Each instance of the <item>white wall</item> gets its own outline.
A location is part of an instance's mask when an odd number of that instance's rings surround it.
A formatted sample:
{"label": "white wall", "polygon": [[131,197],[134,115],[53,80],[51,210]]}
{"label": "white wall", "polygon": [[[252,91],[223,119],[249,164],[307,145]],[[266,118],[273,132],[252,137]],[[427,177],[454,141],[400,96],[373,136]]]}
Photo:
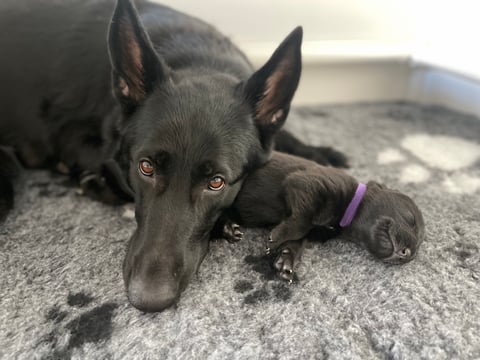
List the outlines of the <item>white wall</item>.
{"label": "white wall", "polygon": [[308,60],[313,55],[319,58],[336,59],[344,57],[348,59],[367,54],[374,56],[413,56],[415,61],[432,63],[469,75],[480,77],[480,0],[294,0],[245,0],[241,1],[227,0],[222,1],[214,0],[159,0],[160,2],[199,17],[215,25],[253,56],[266,56],[277,43],[297,25],[302,25],[305,31],[304,42],[304,52]]}
{"label": "white wall", "polygon": [[295,26],[302,25],[304,29],[304,41],[302,46],[303,62],[303,74],[294,102],[298,104],[386,100],[405,98],[408,90],[408,59],[413,41],[414,20],[410,14],[408,5],[410,0],[405,1],[371,0],[250,0],[238,1],[226,0],[222,1],[210,0],[199,1],[191,0],[168,0],[160,2],[198,17],[214,25],[233,40],[244,51],[256,66],[261,66],[268,58],[283,39]]}
{"label": "white wall", "polygon": [[165,0],[160,2],[199,17],[217,26],[220,30],[240,43],[278,41],[297,25],[303,25],[305,30],[305,41],[334,40],[376,40],[384,42],[410,42],[412,37],[411,28],[412,20],[404,1],[376,0],[245,0],[241,1],[227,0],[222,1],[214,0]]}
{"label": "white wall", "polygon": [[414,46],[412,50],[413,61],[438,67],[480,80],[480,0],[445,0],[441,1],[425,0],[419,1],[415,9],[415,19]]}
{"label": "white wall", "polygon": [[243,49],[256,66],[260,66],[269,56],[282,39],[297,25],[304,26],[304,41],[302,49],[304,64],[302,79],[295,100],[297,104],[407,99],[428,103],[442,104],[467,112],[480,113],[480,0],[245,0],[241,1],[227,0],[160,0],[160,2],[203,19],[217,27]]}
{"label": "white wall", "polygon": [[294,27],[302,25],[304,29],[303,53],[305,62],[331,61],[341,61],[361,58],[401,56],[405,57],[410,53],[415,22],[410,13],[408,3],[415,0],[400,1],[396,0],[246,0],[240,1],[226,0],[222,1],[214,0],[197,1],[193,0],[159,0],[163,3],[201,18],[214,25],[243,49],[255,64],[260,64],[273,52],[275,48]]}

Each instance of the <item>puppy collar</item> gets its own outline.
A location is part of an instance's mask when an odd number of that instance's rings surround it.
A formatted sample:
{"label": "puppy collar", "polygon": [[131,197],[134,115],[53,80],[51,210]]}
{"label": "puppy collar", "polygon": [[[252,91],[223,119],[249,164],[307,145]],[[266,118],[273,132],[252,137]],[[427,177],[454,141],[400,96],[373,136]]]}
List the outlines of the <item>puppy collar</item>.
{"label": "puppy collar", "polygon": [[363,183],[359,183],[356,190],[355,194],[353,198],[350,202],[340,222],[340,227],[344,228],[349,226],[353,220],[355,216],[359,206],[367,190],[367,186]]}

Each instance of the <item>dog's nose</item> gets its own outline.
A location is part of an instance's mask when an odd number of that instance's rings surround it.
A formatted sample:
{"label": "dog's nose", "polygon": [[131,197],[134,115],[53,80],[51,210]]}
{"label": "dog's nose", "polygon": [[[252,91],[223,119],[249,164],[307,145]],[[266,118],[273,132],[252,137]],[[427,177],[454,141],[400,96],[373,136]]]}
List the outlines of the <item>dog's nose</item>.
{"label": "dog's nose", "polygon": [[173,305],[177,301],[178,295],[178,285],[172,282],[167,282],[159,284],[150,284],[140,279],[131,279],[127,290],[130,303],[139,310],[147,312],[159,312]]}

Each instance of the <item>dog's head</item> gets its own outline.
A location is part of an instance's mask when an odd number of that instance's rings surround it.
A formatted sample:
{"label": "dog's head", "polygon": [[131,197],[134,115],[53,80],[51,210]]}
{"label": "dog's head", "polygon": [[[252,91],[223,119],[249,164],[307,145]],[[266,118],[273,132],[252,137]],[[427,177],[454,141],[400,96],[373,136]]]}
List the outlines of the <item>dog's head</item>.
{"label": "dog's head", "polygon": [[298,84],[301,68],[301,27],[294,30],[281,44],[266,64],[248,79],[242,81],[232,75],[205,70],[171,69],[156,52],[139,19],[137,12],[128,0],[118,0],[109,33],[109,46],[113,72],[113,89],[122,107],[123,117],[120,127],[120,147],[117,159],[135,194],[137,228],[129,243],[123,269],[125,284],[130,302],[137,308],[147,311],[159,311],[175,303],[200,264],[208,249],[209,234],[222,211],[232,204],[246,175],[267,160],[271,151],[272,137],[283,124],[288,114],[291,100]]}
{"label": "dog's head", "polygon": [[403,193],[390,189],[372,181],[367,184],[367,192],[355,219],[348,230],[352,235],[362,238],[362,242],[373,255],[385,262],[393,264],[405,263],[413,259],[416,255],[419,247],[425,236],[425,227],[422,213],[412,199]]}

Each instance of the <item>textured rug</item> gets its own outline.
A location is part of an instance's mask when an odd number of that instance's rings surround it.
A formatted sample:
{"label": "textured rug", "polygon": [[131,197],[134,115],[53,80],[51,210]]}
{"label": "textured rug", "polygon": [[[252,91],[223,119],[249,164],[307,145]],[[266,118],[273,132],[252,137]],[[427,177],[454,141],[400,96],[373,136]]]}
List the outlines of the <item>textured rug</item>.
{"label": "textured rug", "polygon": [[297,359],[301,358],[332,359],[479,359],[480,352],[480,119],[436,107],[422,107],[408,102],[298,108],[290,116],[287,127],[310,144],[332,145],[350,155],[353,175],[362,180],[374,179],[405,192],[415,199],[424,213],[428,236],[414,262],[401,266],[388,266],[376,260],[363,249],[339,239],[309,245],[298,270],[298,282],[290,285],[275,279],[267,263],[262,259],[265,231],[248,229],[242,243],[230,244],[224,241],[213,241],[208,255],[176,307],[157,314],[143,314],[128,304],[123,288],[121,266],[127,241],[134,227],[131,210],[127,207],[109,207],[76,195],[75,189],[64,186],[64,179],[41,172],[30,172],[16,208],[0,228],[0,358],[38,359],[114,359],[125,358],[148,359]]}

